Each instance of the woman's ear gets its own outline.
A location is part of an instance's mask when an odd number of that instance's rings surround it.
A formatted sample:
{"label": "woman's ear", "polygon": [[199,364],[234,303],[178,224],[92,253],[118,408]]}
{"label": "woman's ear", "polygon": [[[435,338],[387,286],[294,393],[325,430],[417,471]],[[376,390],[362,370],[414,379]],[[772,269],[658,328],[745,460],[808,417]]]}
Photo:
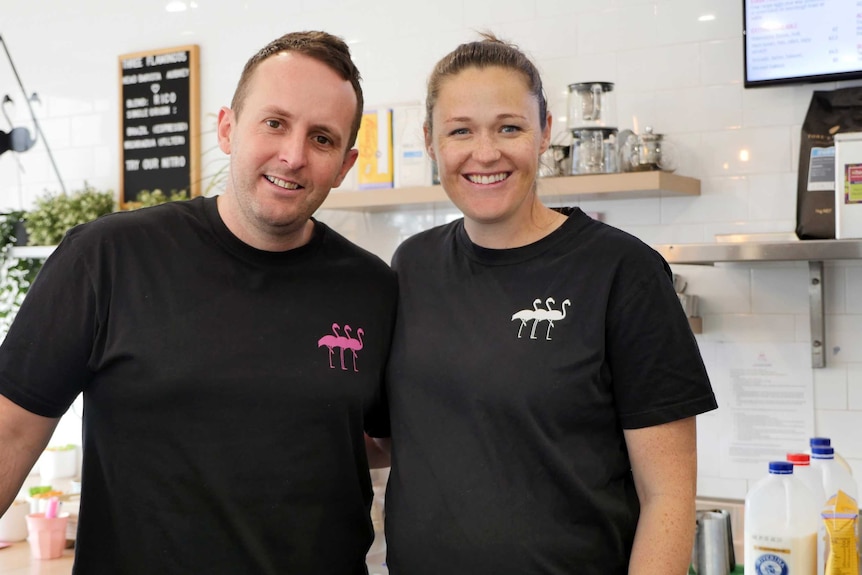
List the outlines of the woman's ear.
{"label": "woman's ear", "polygon": [[432,160],[436,161],[432,142],[431,129],[426,121],[423,125],[423,131],[426,151],[429,156]]}
{"label": "woman's ear", "polygon": [[542,136],[542,141],[540,149],[540,155],[545,152],[549,148],[551,135],[552,125],[552,116],[550,112],[547,112],[546,123]]}

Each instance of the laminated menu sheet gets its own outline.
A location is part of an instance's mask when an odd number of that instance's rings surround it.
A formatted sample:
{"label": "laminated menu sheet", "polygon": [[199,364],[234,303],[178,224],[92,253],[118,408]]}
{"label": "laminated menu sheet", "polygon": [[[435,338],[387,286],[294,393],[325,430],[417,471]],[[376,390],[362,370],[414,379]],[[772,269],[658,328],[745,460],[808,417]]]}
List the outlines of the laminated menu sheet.
{"label": "laminated menu sheet", "polygon": [[698,472],[713,477],[755,479],[762,477],[766,462],[785,459],[787,453],[805,451],[814,430],[813,376],[810,364],[810,346],[806,343],[745,342],[741,343],[715,342],[704,358],[720,409],[698,417]]}

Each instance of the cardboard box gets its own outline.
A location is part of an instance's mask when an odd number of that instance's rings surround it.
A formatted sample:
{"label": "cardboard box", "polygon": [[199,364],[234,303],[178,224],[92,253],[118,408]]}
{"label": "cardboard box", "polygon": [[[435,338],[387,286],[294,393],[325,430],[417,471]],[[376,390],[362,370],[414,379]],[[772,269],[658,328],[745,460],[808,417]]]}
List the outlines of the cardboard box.
{"label": "cardboard box", "polygon": [[836,133],[834,137],[835,155],[835,216],[836,220],[835,233],[836,239],[862,238],[862,132]]}
{"label": "cardboard box", "polygon": [[399,188],[413,186],[428,186],[432,185],[431,161],[425,149],[423,127],[425,115],[425,107],[418,103],[393,107],[393,125],[394,169],[394,187]]}
{"label": "cardboard box", "polygon": [[358,155],[357,164],[358,168],[357,177],[358,186],[359,190],[368,189],[392,188],[394,183],[392,132],[392,109],[366,110],[363,114],[362,121],[357,137]]}

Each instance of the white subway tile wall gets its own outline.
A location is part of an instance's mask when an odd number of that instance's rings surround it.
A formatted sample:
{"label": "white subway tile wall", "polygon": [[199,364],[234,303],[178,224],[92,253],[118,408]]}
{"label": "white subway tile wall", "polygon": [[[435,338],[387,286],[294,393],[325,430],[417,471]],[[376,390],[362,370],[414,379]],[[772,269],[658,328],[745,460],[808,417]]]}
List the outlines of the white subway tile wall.
{"label": "white subway tile wall", "polygon": [[[212,132],[219,107],[228,104],[244,61],[267,40],[289,30],[322,28],[348,39],[363,75],[367,104],[382,105],[423,99],[426,78],[436,60],[458,43],[475,38],[477,30],[490,30],[516,43],[533,56],[543,73],[557,138],[564,136],[567,84],[579,81],[615,81],[619,128],[640,131],[650,125],[674,144],[680,174],[702,179],[701,197],[606,201],[569,201],[652,244],[714,241],[715,234],[793,231],[800,131],[812,92],[855,84],[835,83],[745,90],[742,84],[742,0],[393,0],[235,1],[222,4],[188,2],[185,12],[167,13],[164,2],[113,3],[46,0],[39,3],[5,2],[1,32],[27,91],[40,95],[34,109],[45,135],[30,152],[0,155],[0,209],[29,208],[40,193],[61,189],[44,144],[49,143],[67,190],[75,190],[87,182],[99,188],[117,190],[119,173],[118,55],[192,43],[200,45],[202,138],[204,180],[224,163]],[[807,264],[790,262],[781,264],[678,266],[673,270],[688,279],[688,292],[698,295],[705,328],[698,338],[706,356],[717,342],[809,342]],[[862,475],[862,299],[862,264],[855,261],[825,264],[826,368],[814,370],[816,433],[831,436],[836,447]],[[386,212],[321,211],[319,217],[388,261],[400,241],[421,230],[459,216],[451,206]],[[744,498],[748,480],[723,478],[715,456],[701,453],[699,491],[703,497]],[[0,98],[7,93],[14,102],[4,107],[13,125],[33,128],[18,83],[4,57],[0,56]],[[702,436],[722,434],[715,413],[700,417]]]}

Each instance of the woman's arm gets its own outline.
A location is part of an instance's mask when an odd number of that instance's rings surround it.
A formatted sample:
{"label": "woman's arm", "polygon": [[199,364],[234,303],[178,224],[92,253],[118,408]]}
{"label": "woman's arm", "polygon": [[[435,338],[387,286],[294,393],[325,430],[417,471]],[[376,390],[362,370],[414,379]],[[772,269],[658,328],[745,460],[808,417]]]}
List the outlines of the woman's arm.
{"label": "woman's arm", "polygon": [[697,466],[696,449],[696,417],[689,418],[655,426],[624,431],[640,506],[640,514],[630,560],[629,575],[686,575],[691,559],[696,519],[695,506]]}
{"label": "woman's arm", "polygon": [[365,445],[370,469],[375,469],[390,467],[391,439],[387,438],[373,438],[365,434]]}

